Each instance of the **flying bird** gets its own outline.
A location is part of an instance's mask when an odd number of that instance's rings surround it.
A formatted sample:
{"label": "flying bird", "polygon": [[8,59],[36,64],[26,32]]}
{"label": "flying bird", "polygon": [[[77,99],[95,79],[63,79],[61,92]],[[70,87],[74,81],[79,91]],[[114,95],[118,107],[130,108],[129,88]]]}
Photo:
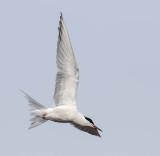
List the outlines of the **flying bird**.
{"label": "flying bird", "polygon": [[66,25],[65,24],[64,19],[61,12],[58,30],[59,31],[57,47],[57,54],[56,58],[57,68],[56,82],[54,96],[54,101],[55,105],[51,108],[47,108],[35,100],[27,94],[24,91],[25,96],[28,100],[31,107],[31,115],[32,115],[30,128],[33,128],[49,120],[51,121],[63,123],[69,123],[78,129],[96,136],[100,136],[99,132],[97,130],[102,131],[101,129],[97,127],[91,119],[85,116],[81,113],[78,110],[76,102],[76,98],[77,90],[79,79],[79,71],[74,54],[70,40]]}

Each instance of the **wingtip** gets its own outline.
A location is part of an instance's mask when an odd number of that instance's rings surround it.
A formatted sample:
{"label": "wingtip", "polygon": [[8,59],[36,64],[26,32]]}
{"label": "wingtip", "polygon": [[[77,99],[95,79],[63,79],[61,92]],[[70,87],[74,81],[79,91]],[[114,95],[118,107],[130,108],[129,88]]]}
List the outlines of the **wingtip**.
{"label": "wingtip", "polygon": [[63,15],[61,11],[60,13],[60,20],[64,19],[63,18]]}
{"label": "wingtip", "polygon": [[21,89],[19,89],[20,91],[24,93],[25,92]]}
{"label": "wingtip", "polygon": [[27,93],[26,94],[23,90],[19,89],[26,97]]}
{"label": "wingtip", "polygon": [[27,93],[20,89],[20,90],[25,96],[25,97],[29,96]]}
{"label": "wingtip", "polygon": [[101,134],[100,136],[99,132],[97,136],[101,138]]}

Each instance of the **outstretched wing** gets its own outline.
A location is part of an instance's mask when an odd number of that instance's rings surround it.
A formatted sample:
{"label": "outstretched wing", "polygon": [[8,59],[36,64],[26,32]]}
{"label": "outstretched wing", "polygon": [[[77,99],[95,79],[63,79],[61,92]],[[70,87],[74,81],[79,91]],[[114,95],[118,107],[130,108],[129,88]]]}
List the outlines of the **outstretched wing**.
{"label": "outstretched wing", "polygon": [[97,130],[97,129],[87,126],[82,126],[77,124],[71,123],[74,127],[85,132],[89,133],[89,134],[101,137],[98,131]]}
{"label": "outstretched wing", "polygon": [[79,70],[78,70],[75,58],[71,44],[67,29],[66,25],[65,25],[63,17],[61,12],[59,25],[59,29],[58,27],[59,33],[57,47],[57,61],[56,59],[58,69],[56,77],[56,84],[54,96],[55,105],[57,106],[62,105],[76,105],[76,94],[78,85],[79,77]]}

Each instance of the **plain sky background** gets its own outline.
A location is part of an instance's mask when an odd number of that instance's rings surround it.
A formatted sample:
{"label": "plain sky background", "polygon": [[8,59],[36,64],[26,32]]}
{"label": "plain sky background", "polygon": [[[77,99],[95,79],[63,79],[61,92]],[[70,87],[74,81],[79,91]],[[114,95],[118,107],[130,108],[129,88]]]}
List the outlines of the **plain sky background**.
{"label": "plain sky background", "polygon": [[[84,155],[99,156],[160,156],[160,1],[156,0],[103,0],[80,0],[78,1],[72,0],[2,0],[0,2],[0,107],[0,156],[86,156]],[[50,121],[32,130],[28,130],[30,117],[28,103],[24,96],[19,89],[23,90],[36,100],[48,107],[52,106],[56,72],[56,50],[58,35],[58,27],[60,12],[62,12],[70,35],[72,45],[80,72],[80,80],[77,101],[79,110],[86,116],[91,118],[99,128],[103,129],[102,138],[96,137],[80,131],[67,124],[62,124],[51,122]]]}

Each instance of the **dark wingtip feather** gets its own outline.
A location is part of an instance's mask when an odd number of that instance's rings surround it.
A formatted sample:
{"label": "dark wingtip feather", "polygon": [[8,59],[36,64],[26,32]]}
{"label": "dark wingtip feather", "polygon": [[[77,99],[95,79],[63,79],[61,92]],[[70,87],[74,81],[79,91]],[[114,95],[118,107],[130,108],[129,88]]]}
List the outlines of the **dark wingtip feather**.
{"label": "dark wingtip feather", "polygon": [[62,33],[61,28],[62,30],[62,24],[63,16],[61,11],[60,13],[60,18],[58,30],[59,34],[58,36],[60,41],[61,41],[61,37]]}
{"label": "dark wingtip feather", "polygon": [[64,19],[63,18],[62,12],[60,12],[60,20]]}

